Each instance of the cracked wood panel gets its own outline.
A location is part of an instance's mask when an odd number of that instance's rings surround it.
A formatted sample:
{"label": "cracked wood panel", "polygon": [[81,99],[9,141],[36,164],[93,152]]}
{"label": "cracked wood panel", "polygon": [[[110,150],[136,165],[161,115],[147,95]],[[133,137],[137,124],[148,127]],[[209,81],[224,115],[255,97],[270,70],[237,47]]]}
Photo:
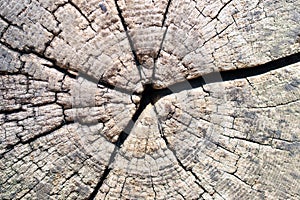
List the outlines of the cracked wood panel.
{"label": "cracked wood panel", "polygon": [[[299,1],[217,1],[126,1],[35,0],[22,2],[1,0],[0,8],[1,96],[0,112],[1,156],[1,199],[210,199],[235,199],[241,196],[245,199],[298,199],[299,193],[299,64],[284,66],[299,61]],[[219,71],[227,71],[225,80],[233,80],[228,82],[205,84],[200,76]],[[248,70],[235,70],[252,67],[259,74],[271,69],[283,68],[258,76]],[[172,94],[157,90],[169,86]],[[220,74],[211,81],[222,82]],[[236,77],[235,72],[243,74]],[[175,84],[181,82],[180,88]]]}
{"label": "cracked wood panel", "polygon": [[191,89],[167,96],[159,100],[154,106],[148,105],[140,116],[112,165],[112,171],[100,189],[96,199],[217,199],[299,199],[300,191],[299,183],[300,151],[299,101],[300,97],[299,80],[300,64],[294,64],[281,69],[262,75],[240,80],[218,83],[207,84],[202,88]]}
{"label": "cracked wood panel", "polygon": [[6,45],[21,51],[32,51],[56,62],[60,67],[81,72],[94,78],[128,90],[141,92],[145,83],[153,82],[155,88],[162,88],[180,81],[199,76],[214,71],[220,71],[257,65],[298,52],[299,48],[299,10],[294,8],[299,6],[299,1],[276,2],[270,1],[259,1],[255,2],[243,1],[197,1],[108,1],[100,2],[105,11],[99,5],[99,1],[58,1],[54,3],[33,1],[21,3],[10,1],[2,1],[1,13],[3,26],[1,42]]}
{"label": "cracked wood panel", "polygon": [[95,142],[100,146],[99,151],[103,157],[102,162],[99,162],[100,159],[95,159],[89,152],[85,151],[85,146],[80,139],[79,135],[84,134],[88,137],[93,137],[101,127],[87,127],[86,130],[77,124],[71,124],[63,127],[55,131],[50,135],[37,139],[30,143],[16,145],[13,149],[1,157],[1,199],[65,199],[80,198],[82,199],[90,194],[97,183],[98,179],[102,176],[107,160],[107,156],[113,148],[109,142],[99,139]]}
{"label": "cracked wood panel", "polygon": [[120,21],[117,10],[113,1],[106,1],[108,12],[103,12],[98,5],[100,1],[89,1],[89,3],[78,1],[67,1],[52,3],[33,1],[21,3],[17,1],[10,1],[1,1],[1,19],[6,26],[2,33],[1,43],[22,53],[27,52],[33,52],[53,61],[60,67],[79,72],[88,75],[95,80],[108,82],[126,89],[130,89],[140,91],[142,87],[138,70],[134,65],[134,61],[131,55],[131,49]]}
{"label": "cracked wood panel", "polygon": [[295,53],[299,52],[299,9],[293,9],[299,5],[299,1],[286,2],[262,1],[223,1],[219,0],[211,1],[156,1],[138,0],[136,1],[122,1],[119,5],[129,37],[132,43],[140,69],[146,80],[154,84],[154,88],[163,88],[183,80],[197,77],[215,71],[223,71],[254,66]]}
{"label": "cracked wood panel", "polygon": [[140,99],[134,95],[129,95],[110,89],[97,87],[97,83],[92,82],[80,77],[75,78],[70,74],[56,70],[52,63],[33,54],[20,54],[1,45],[3,58],[1,67],[1,71],[6,73],[1,75],[0,124],[1,144],[0,148],[1,158],[1,199],[17,199],[26,198],[51,199],[83,198],[89,195],[93,190],[108,164],[110,155],[113,151],[115,146],[113,142],[129,121],[136,108],[135,103]]}
{"label": "cracked wood panel", "polygon": [[208,84],[201,88],[181,92],[161,99],[156,105],[163,135],[175,155],[185,168],[194,173],[196,177],[205,189],[205,196],[211,198],[235,199],[239,198],[246,199],[299,199],[299,183],[300,151],[299,100],[300,96],[299,81],[299,74],[300,64],[295,64],[282,69],[273,71],[263,75],[234,81]]}
{"label": "cracked wood panel", "polygon": [[161,52],[161,57],[157,63],[157,68],[155,76],[155,83],[156,87],[165,87],[185,78],[189,79],[201,75],[214,71],[224,71],[239,68],[245,68],[261,64],[294,53],[299,52],[299,10],[294,7],[299,7],[300,1],[275,1],[268,0],[258,1],[212,0],[209,1],[171,1],[169,10],[165,25],[168,29],[166,33]]}

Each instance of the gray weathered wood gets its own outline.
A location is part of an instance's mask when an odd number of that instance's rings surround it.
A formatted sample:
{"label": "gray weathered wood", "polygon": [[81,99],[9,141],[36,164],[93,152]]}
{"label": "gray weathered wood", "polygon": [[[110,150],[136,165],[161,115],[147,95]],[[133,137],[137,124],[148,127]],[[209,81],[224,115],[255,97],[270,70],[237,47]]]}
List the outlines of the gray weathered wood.
{"label": "gray weathered wood", "polygon": [[208,0],[204,1],[190,0],[115,0],[34,0],[30,1],[0,0],[0,199],[232,199],[300,199],[300,88],[300,0],[278,1],[270,0]]}

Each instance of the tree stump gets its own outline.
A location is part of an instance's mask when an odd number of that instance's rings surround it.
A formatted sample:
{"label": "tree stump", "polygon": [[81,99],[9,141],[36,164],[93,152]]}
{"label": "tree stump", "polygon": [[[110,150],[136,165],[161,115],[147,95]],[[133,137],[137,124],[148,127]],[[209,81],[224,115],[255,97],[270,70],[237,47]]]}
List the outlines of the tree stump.
{"label": "tree stump", "polygon": [[300,193],[300,37],[300,0],[277,1],[271,0],[197,0],[114,0],[32,0],[28,1],[2,0],[0,6],[0,170],[0,199],[207,199],[300,199]]}

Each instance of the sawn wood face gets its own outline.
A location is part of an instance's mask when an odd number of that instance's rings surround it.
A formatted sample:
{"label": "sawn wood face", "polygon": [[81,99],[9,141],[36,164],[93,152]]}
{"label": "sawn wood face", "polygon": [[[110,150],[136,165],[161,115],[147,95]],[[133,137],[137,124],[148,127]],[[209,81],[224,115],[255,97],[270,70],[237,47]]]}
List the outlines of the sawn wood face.
{"label": "sawn wood face", "polygon": [[207,199],[300,199],[300,193],[300,90],[300,1],[249,0],[171,0],[167,1],[145,0],[34,0],[28,1],[0,0],[0,199]]}

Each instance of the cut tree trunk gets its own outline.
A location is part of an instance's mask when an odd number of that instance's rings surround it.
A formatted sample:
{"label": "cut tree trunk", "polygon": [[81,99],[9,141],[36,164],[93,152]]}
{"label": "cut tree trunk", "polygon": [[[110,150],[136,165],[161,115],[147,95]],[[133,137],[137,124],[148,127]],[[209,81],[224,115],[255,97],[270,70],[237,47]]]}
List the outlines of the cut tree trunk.
{"label": "cut tree trunk", "polygon": [[300,199],[300,10],[300,0],[275,1],[271,0],[168,0],[87,0],[33,0],[29,1],[1,0],[0,9],[0,199],[207,199]]}

